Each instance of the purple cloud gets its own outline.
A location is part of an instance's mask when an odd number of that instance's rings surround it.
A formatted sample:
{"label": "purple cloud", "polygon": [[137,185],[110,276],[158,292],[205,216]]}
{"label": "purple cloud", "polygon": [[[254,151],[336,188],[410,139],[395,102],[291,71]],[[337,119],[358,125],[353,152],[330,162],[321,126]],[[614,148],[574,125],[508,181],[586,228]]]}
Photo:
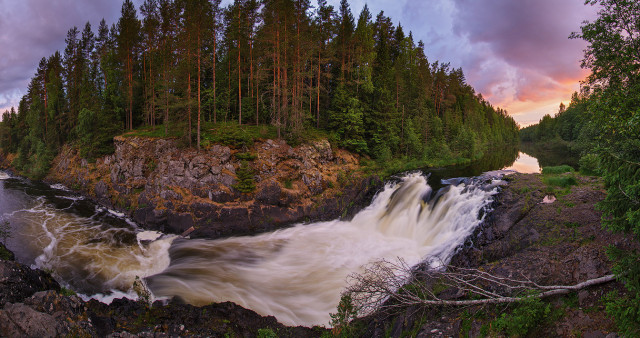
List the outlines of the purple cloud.
{"label": "purple cloud", "polygon": [[[545,99],[566,91],[586,75],[579,65],[585,45],[584,41],[567,39],[571,32],[579,30],[580,23],[595,16],[595,8],[585,5],[582,0],[563,1],[547,0],[524,0],[520,1],[502,0],[485,1],[455,0],[456,6],[454,33],[461,37],[465,37],[472,46],[483,45],[491,51],[495,59],[503,63],[502,67],[497,67],[496,73],[476,72],[478,63],[466,63],[464,69],[472,69],[472,82],[481,82],[476,77],[483,76],[492,76],[494,81],[486,81],[490,86],[478,85],[478,91],[494,94],[498,86],[507,84],[514,86],[512,100],[524,101]],[[508,67],[513,69],[510,77],[499,72],[500,68],[504,70]],[[509,98],[500,98],[502,101]]]}
{"label": "purple cloud", "polygon": [[26,91],[29,80],[33,76],[42,57],[47,57],[58,51],[62,53],[65,47],[65,39],[67,31],[74,26],[82,30],[87,21],[91,22],[95,32],[101,19],[105,18],[110,25],[119,17],[121,1],[85,0],[81,1],[67,0],[50,1],[46,0],[26,0],[18,1],[0,0],[0,6],[2,10],[0,14],[0,113],[12,106],[16,106],[20,98]]}

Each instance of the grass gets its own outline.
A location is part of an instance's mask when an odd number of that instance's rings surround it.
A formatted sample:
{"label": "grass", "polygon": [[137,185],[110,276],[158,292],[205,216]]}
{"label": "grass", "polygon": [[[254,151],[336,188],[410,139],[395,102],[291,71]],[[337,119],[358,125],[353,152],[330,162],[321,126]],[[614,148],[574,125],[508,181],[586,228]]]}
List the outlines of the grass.
{"label": "grass", "polygon": [[557,187],[566,188],[578,184],[576,178],[571,174],[572,175],[552,176],[544,177],[543,180],[544,183],[550,186]]}
{"label": "grass", "polygon": [[574,170],[571,166],[567,165],[562,165],[560,166],[553,166],[543,167],[542,170],[542,174],[545,175],[557,175],[565,173],[570,173],[574,172]]}

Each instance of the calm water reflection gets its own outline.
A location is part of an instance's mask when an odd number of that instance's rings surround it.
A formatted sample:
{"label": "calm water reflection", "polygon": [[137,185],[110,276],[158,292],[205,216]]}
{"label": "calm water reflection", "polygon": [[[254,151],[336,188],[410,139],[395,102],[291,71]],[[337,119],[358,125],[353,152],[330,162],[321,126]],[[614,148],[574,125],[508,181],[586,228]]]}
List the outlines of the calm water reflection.
{"label": "calm water reflection", "polygon": [[514,163],[508,166],[503,169],[510,170],[514,170],[521,173],[540,173],[541,170],[538,159],[522,152],[519,152],[518,156]]}

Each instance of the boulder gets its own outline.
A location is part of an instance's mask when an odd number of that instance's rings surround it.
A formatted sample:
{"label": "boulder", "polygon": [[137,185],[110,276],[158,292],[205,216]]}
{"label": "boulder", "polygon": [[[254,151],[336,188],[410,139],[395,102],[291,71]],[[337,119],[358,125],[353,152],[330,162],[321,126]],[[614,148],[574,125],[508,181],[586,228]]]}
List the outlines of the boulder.
{"label": "boulder", "polygon": [[39,291],[50,290],[60,290],[60,285],[48,274],[40,270],[34,270],[17,262],[0,260],[0,308],[7,303],[17,303]]}

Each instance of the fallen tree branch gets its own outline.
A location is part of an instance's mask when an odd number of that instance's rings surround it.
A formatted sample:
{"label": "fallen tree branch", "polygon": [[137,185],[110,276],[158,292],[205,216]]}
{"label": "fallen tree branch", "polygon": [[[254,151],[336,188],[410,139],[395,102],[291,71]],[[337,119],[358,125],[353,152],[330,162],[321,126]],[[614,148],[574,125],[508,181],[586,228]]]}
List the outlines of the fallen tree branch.
{"label": "fallen tree branch", "polygon": [[349,285],[343,295],[348,295],[359,315],[367,315],[374,311],[411,306],[467,306],[493,304],[513,303],[532,298],[542,298],[565,294],[588,287],[614,281],[614,274],[588,280],[574,285],[539,285],[522,275],[523,279],[517,279],[497,276],[481,270],[448,266],[441,266],[434,269],[424,265],[412,269],[401,259],[398,263],[383,261],[374,263],[366,267],[363,273],[350,276]]}

